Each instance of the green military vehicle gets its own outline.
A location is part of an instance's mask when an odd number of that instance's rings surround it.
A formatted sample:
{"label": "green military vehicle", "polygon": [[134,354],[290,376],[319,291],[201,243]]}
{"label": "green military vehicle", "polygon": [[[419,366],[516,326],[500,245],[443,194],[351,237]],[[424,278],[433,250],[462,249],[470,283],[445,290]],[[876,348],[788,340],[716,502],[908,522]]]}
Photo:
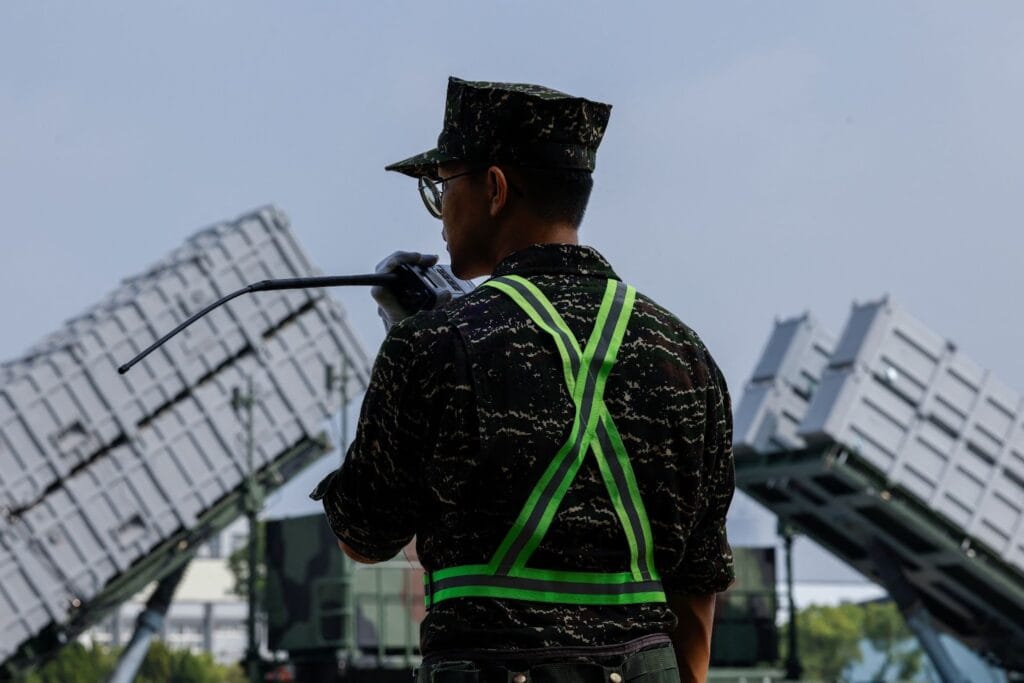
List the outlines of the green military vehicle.
{"label": "green military vehicle", "polygon": [[[408,681],[419,660],[418,639],[420,622],[424,615],[422,572],[411,547],[394,560],[376,565],[357,565],[342,554],[322,514],[268,521],[267,526],[267,577],[265,603],[268,620],[268,645],[279,655],[275,673],[278,680],[388,681]],[[773,681],[782,679],[776,622],[775,549],[769,548],[735,548],[737,581],[729,591],[719,596],[712,650],[712,681]]]}

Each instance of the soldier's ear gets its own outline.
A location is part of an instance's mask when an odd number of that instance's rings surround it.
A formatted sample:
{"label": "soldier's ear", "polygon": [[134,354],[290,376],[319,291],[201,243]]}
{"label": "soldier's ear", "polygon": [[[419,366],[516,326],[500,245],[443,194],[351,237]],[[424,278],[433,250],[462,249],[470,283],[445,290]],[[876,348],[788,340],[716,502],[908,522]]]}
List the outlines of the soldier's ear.
{"label": "soldier's ear", "polygon": [[487,186],[489,205],[489,211],[491,218],[496,217],[500,214],[507,204],[509,188],[508,181],[504,172],[499,166],[490,166],[487,171]]}

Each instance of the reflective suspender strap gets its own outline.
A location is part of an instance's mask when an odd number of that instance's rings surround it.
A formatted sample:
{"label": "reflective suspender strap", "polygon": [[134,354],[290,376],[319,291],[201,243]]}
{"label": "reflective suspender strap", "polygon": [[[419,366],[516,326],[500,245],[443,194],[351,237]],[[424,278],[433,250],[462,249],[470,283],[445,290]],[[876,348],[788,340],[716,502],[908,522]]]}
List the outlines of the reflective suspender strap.
{"label": "reflective suspender strap", "polygon": [[[487,565],[458,566],[427,573],[425,580],[427,606],[454,597],[491,597],[577,604],[623,604],[666,601],[653,561],[653,542],[650,527],[625,447],[603,400],[604,387],[620,347],[636,296],[634,289],[614,279],[608,281],[594,328],[583,351],[561,316],[537,287],[520,276],[503,276],[484,283],[508,295],[545,332],[553,338],[561,358],[566,384],[576,409],[569,436],[541,476],[508,533]],[[601,475],[627,539],[630,551],[630,571],[616,573],[540,570],[526,567],[527,561],[543,539],[587,452],[593,450]]]}
{"label": "reflective suspender strap", "polygon": [[[602,399],[598,396],[601,418],[597,428],[598,441],[592,443],[605,484],[626,534],[631,552],[631,568],[636,579],[652,579],[653,545],[650,529],[629,460],[617,430],[606,409]],[[526,279],[518,276],[508,276],[487,283],[510,295],[539,326],[554,337],[565,365],[566,376],[575,378],[580,372],[582,352],[567,325],[540,290]],[[617,297],[628,298],[628,308],[617,322],[619,329],[611,359],[612,364],[622,338],[636,292],[616,280],[609,280],[602,308]],[[601,313],[590,339],[591,343],[597,341],[601,334]],[[571,396],[575,394],[576,383],[574,379],[567,382]],[[605,459],[606,454],[615,456],[611,461]]]}

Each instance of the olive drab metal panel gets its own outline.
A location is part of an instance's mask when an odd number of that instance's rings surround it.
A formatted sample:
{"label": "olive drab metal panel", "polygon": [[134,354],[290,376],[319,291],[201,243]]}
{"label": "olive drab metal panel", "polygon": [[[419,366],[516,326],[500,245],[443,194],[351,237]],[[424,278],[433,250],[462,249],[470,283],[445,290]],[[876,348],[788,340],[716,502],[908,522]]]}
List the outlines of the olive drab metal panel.
{"label": "olive drab metal panel", "polygon": [[410,666],[418,656],[419,626],[424,615],[422,568],[401,556],[392,561],[371,565],[356,565],[338,549],[337,540],[322,514],[267,521],[266,529],[266,606],[268,618],[268,645],[270,649],[287,651],[300,660],[305,652],[328,649],[346,652],[344,658],[358,666],[366,664],[382,665],[386,662]]}
{"label": "olive drab metal panel", "polygon": [[[266,528],[267,577],[265,598],[268,618],[268,646],[273,650],[299,651],[344,647],[351,619],[347,617],[346,602],[349,598],[349,583],[351,570],[322,514],[267,521]],[[323,584],[324,579],[333,579],[333,583]]]}
{"label": "olive drab metal panel", "polygon": [[779,660],[778,629],[775,622],[777,613],[775,547],[733,547],[736,582],[717,597],[714,618],[714,635],[711,646],[711,667],[748,667],[775,663]]}
{"label": "olive drab metal panel", "polygon": [[[305,652],[331,649],[356,666],[418,662],[419,626],[424,616],[421,570],[413,557],[398,556],[394,561],[373,565],[356,565],[337,549],[336,539],[321,514],[267,521],[266,526],[267,587],[265,596],[268,619],[268,645],[272,651],[287,651],[295,659],[301,659]],[[717,599],[711,659],[713,667],[737,667],[778,661],[775,548],[734,548],[737,582]]]}
{"label": "olive drab metal panel", "polygon": [[339,367],[344,357],[350,370],[350,397],[368,380],[369,363],[346,324],[341,308],[322,289],[269,292],[238,298],[210,314],[122,376],[116,367],[202,306],[255,280],[318,275],[292,235],[284,215],[271,207],[203,230],[142,274],[124,280],[112,293],[31,348],[23,357],[0,366],[0,662],[8,658],[22,642],[90,604],[111,580],[133,571],[135,565],[174,535],[194,528],[201,517],[239,489],[248,473],[244,419],[232,397],[252,384],[256,398],[253,410],[254,467],[261,470],[301,444],[322,437],[324,421],[338,410],[340,391],[326,386],[327,366]]}

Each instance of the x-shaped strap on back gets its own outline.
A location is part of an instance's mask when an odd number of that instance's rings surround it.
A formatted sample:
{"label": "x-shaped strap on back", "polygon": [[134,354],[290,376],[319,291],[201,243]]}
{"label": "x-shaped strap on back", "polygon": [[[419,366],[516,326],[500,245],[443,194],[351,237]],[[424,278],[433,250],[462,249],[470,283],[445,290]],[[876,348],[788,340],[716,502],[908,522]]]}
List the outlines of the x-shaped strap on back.
{"label": "x-shaped strap on back", "polygon": [[[609,278],[592,333],[582,351],[570,329],[542,292],[526,278],[510,274],[484,283],[507,294],[555,343],[562,360],[566,384],[575,407],[574,421],[569,435],[529,495],[516,520],[488,564],[446,568],[425,574],[427,606],[455,597],[493,597],[576,604],[623,604],[666,601],[653,560],[653,541],[648,520],[625,446],[603,400],[604,388],[622,342],[636,296],[634,288]],[[626,536],[630,552],[630,568],[623,572],[584,572],[532,569],[525,564],[542,541],[587,452],[593,452],[615,511]]]}

